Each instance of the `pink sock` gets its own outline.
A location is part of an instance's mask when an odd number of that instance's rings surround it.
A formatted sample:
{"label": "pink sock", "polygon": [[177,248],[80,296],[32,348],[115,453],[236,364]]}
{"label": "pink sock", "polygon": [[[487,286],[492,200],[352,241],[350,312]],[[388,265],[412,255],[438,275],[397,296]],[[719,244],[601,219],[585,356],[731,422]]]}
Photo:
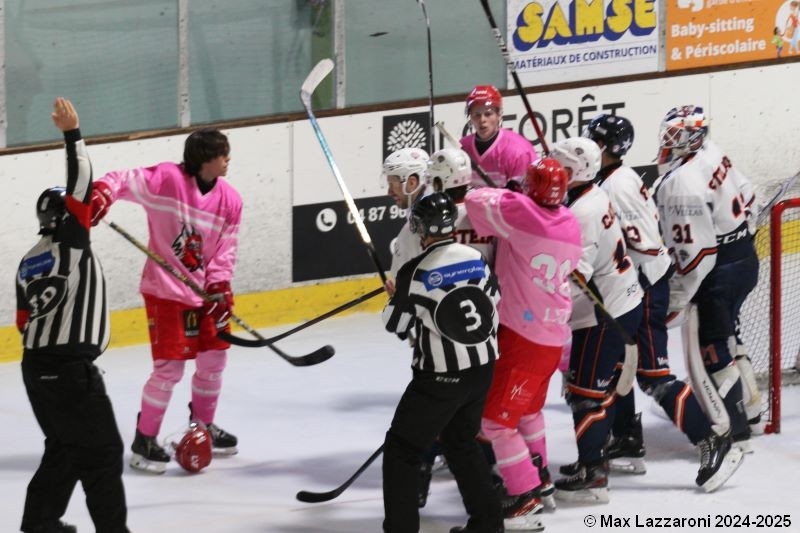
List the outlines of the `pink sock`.
{"label": "pink sock", "polygon": [[185,362],[181,360],[155,360],[153,370],[143,389],[140,416],[138,421],[137,428],[144,435],[154,437],[158,435],[164,415],[169,404],[174,386],[179,382],[183,375]]}
{"label": "pink sock", "polygon": [[487,419],[482,419],[482,432],[491,441],[493,450],[495,454],[498,468],[503,479],[509,495],[517,495],[522,494],[538,486],[540,482],[537,469],[532,465],[530,454],[524,440],[517,430],[508,428]]}
{"label": "pink sock", "polygon": [[213,423],[222,384],[222,373],[226,365],[226,350],[210,350],[198,353],[196,361],[196,370],[192,378],[192,414],[193,418],[207,424]]}
{"label": "pink sock", "polygon": [[539,412],[523,416],[520,420],[518,428],[524,440],[531,455],[538,454],[542,457],[542,466],[547,466],[548,463],[547,458],[545,432],[545,422],[543,412]]}

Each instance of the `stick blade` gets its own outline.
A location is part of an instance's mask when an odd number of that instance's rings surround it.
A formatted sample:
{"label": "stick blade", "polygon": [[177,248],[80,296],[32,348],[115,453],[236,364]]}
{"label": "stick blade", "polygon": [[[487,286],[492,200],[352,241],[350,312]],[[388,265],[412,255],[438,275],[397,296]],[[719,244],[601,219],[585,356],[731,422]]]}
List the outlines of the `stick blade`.
{"label": "stick blade", "polygon": [[336,490],[322,493],[313,492],[301,490],[296,495],[297,500],[304,503],[320,503],[332,500],[339,496],[341,492]]}
{"label": "stick blade", "polygon": [[308,75],[302,85],[300,91],[300,97],[305,106],[310,106],[310,100],[311,96],[318,86],[330,73],[334,67],[334,62],[329,58],[325,58],[318,62]]}

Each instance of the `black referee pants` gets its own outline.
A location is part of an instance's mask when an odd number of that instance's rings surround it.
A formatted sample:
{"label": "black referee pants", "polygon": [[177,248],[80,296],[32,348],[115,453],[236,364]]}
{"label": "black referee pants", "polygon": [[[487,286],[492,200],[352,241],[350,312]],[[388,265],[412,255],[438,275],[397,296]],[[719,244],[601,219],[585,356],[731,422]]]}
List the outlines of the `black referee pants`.
{"label": "black referee pants", "polygon": [[420,466],[424,456],[438,436],[449,467],[455,478],[470,520],[470,525],[477,531],[495,532],[503,520],[499,499],[492,485],[489,466],[476,439],[487,394],[492,379],[494,362],[460,372],[446,373],[421,372],[416,370],[398,405],[385,441],[383,461],[383,486],[385,517],[383,528],[386,533],[417,533],[419,529],[418,491]]}
{"label": "black referee pants", "polygon": [[127,511],[122,477],[123,469],[123,444],[115,419],[113,409],[98,368],[88,359],[53,360],[56,358],[31,356],[22,358],[23,379],[34,414],[45,436],[45,449],[39,467],[28,485],[21,527],[22,531],[36,531],[57,523],[65,512],[76,483],[81,481],[86,497],[86,503],[97,533],[127,533],[126,521]]}

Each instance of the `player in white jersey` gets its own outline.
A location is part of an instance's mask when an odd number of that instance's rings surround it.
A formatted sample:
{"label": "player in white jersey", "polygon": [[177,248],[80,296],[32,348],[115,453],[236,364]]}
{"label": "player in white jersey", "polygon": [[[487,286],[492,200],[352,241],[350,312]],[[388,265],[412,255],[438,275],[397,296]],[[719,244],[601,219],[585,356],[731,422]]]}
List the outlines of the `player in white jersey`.
{"label": "player in white jersey", "polygon": [[[425,194],[428,177],[428,170],[429,158],[427,152],[419,148],[403,148],[392,153],[384,161],[382,175],[388,186],[387,194],[396,202],[397,206],[408,211],[409,215],[415,201]],[[390,269],[391,278],[388,282],[386,289],[390,296],[394,293],[394,279],[404,263],[422,253],[419,237],[413,234],[407,219],[391,246],[392,258]]]}
{"label": "player in white jersey", "polygon": [[[728,416],[731,434],[742,449],[748,451],[750,431],[744,406],[743,387],[739,366],[734,360],[735,326],[742,303],[757,282],[759,264],[753,241],[755,218],[755,198],[750,181],[735,167],[721,149],[707,138],[708,126],[702,107],[690,105],[673,108],[667,113],[661,124],[659,165],[670,165],[656,193],[664,239],[674,260],[676,271],[670,283],[669,311],[673,316],[687,309],[690,303],[696,306],[698,330],[683,333],[695,344],[707,372],[716,386],[719,397],[708,397],[712,404],[721,398]],[[724,427],[726,421],[712,413],[708,413],[714,423]]]}
{"label": "player in white jersey", "polygon": [[[635,171],[624,164],[622,159],[634,141],[633,125],[624,117],[602,114],[590,121],[583,135],[596,142],[602,151],[601,168],[594,181],[608,194],[623,230],[629,255],[637,271],[643,291],[644,317],[637,331],[638,357],[637,379],[642,391],[654,398],[677,427],[683,431],[694,445],[717,447],[721,444],[691,387],[671,374],[668,361],[666,319],[669,300],[669,279],[672,273],[672,265],[658,227],[658,211],[649,191]],[[615,458],[624,463],[625,470],[640,474],[645,472],[641,414],[635,414],[634,393],[616,398],[611,441],[606,445],[606,453],[613,471]],[[725,469],[717,474],[724,456],[717,453],[713,464],[702,464],[696,482],[705,488],[717,488],[734,472]]]}
{"label": "player in white jersey", "polygon": [[572,343],[566,387],[566,399],[572,410],[578,450],[578,465],[573,475],[555,481],[557,499],[586,502],[608,502],[608,467],[604,447],[610,431],[611,421],[605,410],[613,403],[616,365],[622,360],[625,350],[621,333],[597,310],[594,300],[584,292],[592,291],[602,303],[608,313],[633,338],[642,319],[642,292],[633,263],[627,254],[624,236],[607,194],[592,181],[600,168],[600,148],[592,141],[582,137],[565,139],[556,144],[551,154],[567,170],[569,177],[567,204],[573,211],[581,227],[583,252],[574,275],[581,281],[571,280],[573,306],[570,324],[572,331]]}
{"label": "player in white jersey", "polygon": [[429,170],[429,179],[434,190],[446,192],[458,207],[458,216],[455,233],[456,241],[474,248],[482,253],[487,262],[493,265],[494,249],[494,243],[492,238],[478,235],[468,217],[464,203],[464,197],[471,187],[472,173],[469,155],[462,150],[454,148],[444,148],[432,154]]}

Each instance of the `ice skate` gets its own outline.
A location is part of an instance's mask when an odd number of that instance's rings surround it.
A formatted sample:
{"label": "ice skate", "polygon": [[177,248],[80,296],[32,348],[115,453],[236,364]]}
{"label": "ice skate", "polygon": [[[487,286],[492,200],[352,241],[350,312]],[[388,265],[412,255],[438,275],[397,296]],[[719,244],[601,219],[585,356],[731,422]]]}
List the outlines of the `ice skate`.
{"label": "ice skate", "polygon": [[646,474],[646,465],[644,459],[646,452],[643,441],[643,435],[641,419],[641,413],[636,413],[631,421],[630,431],[627,435],[616,437],[612,437],[606,445],[605,450],[606,456],[609,461],[609,467],[610,471],[615,472],[638,474]]}
{"label": "ice skate", "polygon": [[57,522],[26,529],[22,529],[23,533],[77,533],[77,527],[58,520]]}
{"label": "ice skate", "polygon": [[[220,456],[230,456],[238,453],[238,441],[237,437],[227,432],[214,423],[204,424],[212,438],[213,454]],[[187,404],[190,411],[190,422],[195,421],[192,408],[192,403]]]}
{"label": "ice skate", "polygon": [[130,461],[130,466],[135,469],[150,473],[163,474],[166,470],[166,465],[170,461],[170,457],[162,447],[157,442],[155,437],[143,435],[137,428],[134,441],[131,446],[133,454]]}
{"label": "ice skate", "polygon": [[743,459],[743,453],[740,448],[734,445],[731,438],[727,435],[721,437],[713,433],[697,445],[701,455],[701,463],[695,483],[707,492],[714,491],[727,481],[739,467]]}
{"label": "ice skate", "polygon": [[536,488],[520,495],[513,496],[509,496],[503,502],[504,526],[506,531],[543,531],[544,527],[540,518],[536,515],[542,511],[543,507],[542,501],[536,494]]}
{"label": "ice skate", "polygon": [[598,464],[590,465],[579,464],[578,470],[574,475],[556,480],[554,484],[556,489],[555,494],[556,500],[580,503],[609,503],[608,488],[608,464],[604,461]]}
{"label": "ice skate", "polygon": [[498,525],[494,530],[489,529],[475,525],[471,520],[464,526],[457,526],[450,529],[450,533],[503,533],[504,529],[502,525]]}
{"label": "ice skate", "polygon": [[555,489],[548,467],[543,465],[541,455],[537,453],[532,456],[532,462],[538,470],[540,482],[540,485],[534,489],[535,493],[541,500],[545,508],[552,511],[556,509],[557,505],[554,497]]}

